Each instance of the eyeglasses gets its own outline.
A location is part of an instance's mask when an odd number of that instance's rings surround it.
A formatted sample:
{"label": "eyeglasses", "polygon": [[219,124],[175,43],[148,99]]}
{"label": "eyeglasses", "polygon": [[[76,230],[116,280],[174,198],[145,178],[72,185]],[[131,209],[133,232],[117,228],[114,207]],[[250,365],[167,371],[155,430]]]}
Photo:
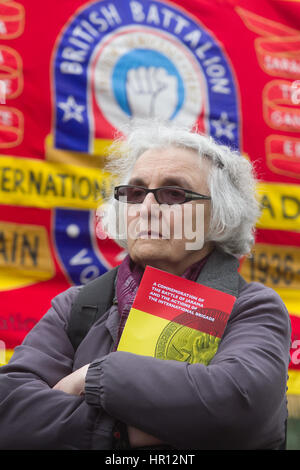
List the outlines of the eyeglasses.
{"label": "eyeglasses", "polygon": [[122,185],[114,187],[114,195],[115,199],[125,202],[133,204],[139,204],[143,202],[148,193],[153,193],[156,199],[159,204],[165,204],[169,205],[178,204],[182,204],[194,200],[204,199],[205,200],[209,200],[212,198],[210,196],[206,196],[189,190],[172,186],[168,186],[152,189],[148,189],[140,186],[130,185]]}

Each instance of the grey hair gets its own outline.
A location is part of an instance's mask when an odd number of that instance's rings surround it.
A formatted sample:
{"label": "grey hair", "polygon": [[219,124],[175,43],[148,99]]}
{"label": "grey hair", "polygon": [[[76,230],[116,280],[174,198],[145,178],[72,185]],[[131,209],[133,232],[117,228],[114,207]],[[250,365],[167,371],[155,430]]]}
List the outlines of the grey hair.
{"label": "grey hair", "polygon": [[[255,240],[255,226],[260,214],[260,209],[256,194],[256,179],[253,165],[243,156],[238,152],[218,143],[210,136],[204,135],[195,130],[175,126],[170,123],[160,123],[147,120],[133,125],[126,134],[114,140],[105,170],[111,173],[116,179],[115,184],[127,184],[136,161],[145,151],[151,149],[166,148],[172,146],[196,151],[200,159],[199,166],[203,158],[208,159],[211,163],[207,181],[211,199],[211,217],[209,231],[206,240],[212,241],[224,251],[237,257],[241,257],[250,253]],[[115,201],[112,194],[106,200],[106,209],[102,214],[103,226],[108,227],[112,207],[116,208],[117,201]],[[118,244],[126,248],[126,240],[119,239],[107,231],[108,235],[112,236]]]}

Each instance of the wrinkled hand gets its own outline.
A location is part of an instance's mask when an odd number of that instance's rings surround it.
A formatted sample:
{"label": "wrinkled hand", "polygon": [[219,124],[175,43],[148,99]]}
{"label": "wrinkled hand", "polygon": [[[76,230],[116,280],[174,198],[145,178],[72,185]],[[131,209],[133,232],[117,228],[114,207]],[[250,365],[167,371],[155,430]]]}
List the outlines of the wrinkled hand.
{"label": "wrinkled hand", "polygon": [[159,439],[140,430],[131,426],[127,427],[128,432],[128,436],[131,447],[139,447],[154,446],[161,445],[164,443],[163,442],[159,440]]}
{"label": "wrinkled hand", "polygon": [[60,380],[52,389],[64,391],[66,393],[79,396],[84,394],[85,382],[86,375],[89,365],[88,364],[68,375]]}

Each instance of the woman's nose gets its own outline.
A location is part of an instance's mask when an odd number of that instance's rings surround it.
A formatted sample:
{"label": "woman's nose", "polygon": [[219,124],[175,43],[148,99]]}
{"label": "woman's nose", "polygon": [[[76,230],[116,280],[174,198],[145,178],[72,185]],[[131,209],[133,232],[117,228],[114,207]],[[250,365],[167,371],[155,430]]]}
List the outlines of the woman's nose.
{"label": "woman's nose", "polygon": [[158,204],[158,203],[153,193],[148,193],[145,198],[142,204],[141,205],[141,216],[148,217],[151,215],[151,211],[153,214],[154,208],[157,208]]}
{"label": "woman's nose", "polygon": [[153,204],[158,204],[158,203],[155,197],[154,193],[150,192],[145,196],[145,198],[142,204],[143,205],[145,205],[147,207],[151,206]]}

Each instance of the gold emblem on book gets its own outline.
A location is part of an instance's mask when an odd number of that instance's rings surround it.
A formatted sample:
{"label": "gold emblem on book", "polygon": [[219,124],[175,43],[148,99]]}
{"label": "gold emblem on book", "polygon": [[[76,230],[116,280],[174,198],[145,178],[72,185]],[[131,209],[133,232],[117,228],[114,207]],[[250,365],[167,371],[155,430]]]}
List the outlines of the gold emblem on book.
{"label": "gold emblem on book", "polygon": [[168,323],[161,333],[157,341],[155,351],[155,357],[160,359],[169,360],[174,360],[188,362],[192,364],[197,363],[208,365],[217,351],[220,342],[220,338],[214,336],[200,331],[195,328],[200,319],[196,318],[189,322],[190,326],[188,324],[184,325],[176,322],[176,318],[174,321]]}

